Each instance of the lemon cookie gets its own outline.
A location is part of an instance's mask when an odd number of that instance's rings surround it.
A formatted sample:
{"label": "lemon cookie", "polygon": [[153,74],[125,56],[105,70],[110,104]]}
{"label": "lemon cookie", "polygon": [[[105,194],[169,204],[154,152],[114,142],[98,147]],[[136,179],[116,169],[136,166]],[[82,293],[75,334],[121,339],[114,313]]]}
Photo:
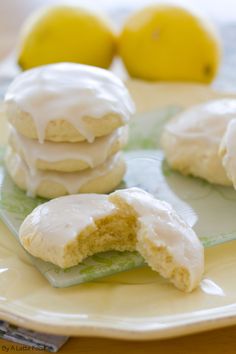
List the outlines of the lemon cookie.
{"label": "lemon cookie", "polygon": [[234,119],[229,122],[225,134],[223,138],[220,146],[219,153],[222,159],[222,163],[225,169],[226,173],[228,177],[232,182],[235,189],[236,189],[236,119]]}
{"label": "lemon cookie", "polygon": [[232,99],[222,99],[220,100],[210,101],[193,107],[187,110],[170,120],[165,127],[161,140],[161,143],[164,150],[167,161],[171,167],[185,175],[191,175],[205,179],[211,183],[223,185],[233,185],[227,175],[218,152],[221,141],[229,122],[236,117],[236,100]]}
{"label": "lemon cookie", "polygon": [[77,172],[69,173],[46,171],[40,171],[38,170],[32,175],[24,160],[10,147],[8,147],[5,158],[6,167],[12,179],[16,184],[17,186],[26,191],[29,196],[33,196],[38,195],[47,198],[55,198],[66,194],[87,193],[107,193],[115,189],[121,181],[125,172],[125,163],[120,152],[112,156],[104,163],[95,168]]}
{"label": "lemon cookie", "polygon": [[136,232],[136,248],[151,268],[159,273],[165,278],[169,279],[177,288],[187,292],[192,291],[200,282],[204,269],[204,252],[203,247],[197,236],[191,227],[180,218],[171,205],[165,202],[158,200],[148,193],[138,188],[132,188],[130,189],[117,191],[111,194],[109,199],[121,210],[126,210],[126,212],[136,216],[137,227]]}
{"label": "lemon cookie", "polygon": [[36,140],[27,138],[18,132],[14,127],[10,127],[9,143],[13,148],[24,160],[33,174],[36,169],[63,172],[74,172],[90,168],[94,168],[104,163],[107,159],[109,157],[117,152],[124,147],[128,140],[128,125],[117,129],[112,133],[106,136],[98,138],[91,144],[87,142],[69,143],[58,143],[45,141],[42,145]]}
{"label": "lemon cookie", "polygon": [[38,206],[25,220],[21,226],[19,234],[20,241],[25,249],[33,255],[42,259],[53,263],[63,268],[74,266],[90,255],[100,252],[110,250],[129,251],[138,250],[153,269],[172,281],[178,289],[191,292],[199,283],[204,270],[204,254],[202,245],[193,231],[176,213],[168,203],[157,200],[149,194],[137,188],[132,188],[111,193],[110,196],[93,194],[75,195],[58,198]]}
{"label": "lemon cookie", "polygon": [[[19,233],[20,241],[26,250],[35,256],[55,264],[62,268],[67,268],[79,263],[88,256],[99,252],[114,249],[121,251],[127,250],[134,251],[136,242],[135,233],[135,219],[124,212],[118,213],[118,209],[113,203],[109,201],[107,195],[89,194],[81,194],[57,198],[40,205],[29,214],[21,226]],[[126,224],[131,226],[125,229]]]}
{"label": "lemon cookie", "polygon": [[43,66],[26,71],[17,76],[17,77],[9,87],[5,96],[6,113],[9,121],[19,132],[29,138],[38,139],[42,144],[44,140],[59,142],[77,142],[86,140],[92,143],[96,137],[100,137],[112,133],[115,129],[128,123],[131,115],[134,111],[134,105],[128,91],[119,78],[109,71],[99,68],[84,65],[69,63],[60,63]]}

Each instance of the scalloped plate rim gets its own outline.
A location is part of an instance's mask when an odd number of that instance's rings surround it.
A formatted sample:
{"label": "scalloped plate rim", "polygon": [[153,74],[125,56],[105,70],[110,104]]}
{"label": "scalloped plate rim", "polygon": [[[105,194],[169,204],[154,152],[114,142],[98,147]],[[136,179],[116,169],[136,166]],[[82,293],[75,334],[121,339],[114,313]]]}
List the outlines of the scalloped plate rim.
{"label": "scalloped plate rim", "polygon": [[[181,321],[181,315],[170,316],[173,321],[162,326],[155,322],[159,317],[153,317],[149,328],[135,324],[135,316],[129,327],[125,326],[122,320],[116,320],[120,324],[114,326],[101,316],[96,320],[91,317],[91,319],[73,321],[68,323],[56,322],[57,318],[54,316],[54,322],[49,323],[46,316],[34,320],[25,314],[24,316],[9,309],[4,305],[4,301],[0,303],[0,318],[13,324],[34,330],[58,335],[93,336],[113,338],[129,340],[147,340],[167,338],[179,336],[228,326],[236,324],[236,304],[232,305],[227,305],[212,309],[196,311],[198,317],[187,320],[183,318]],[[204,97],[204,93],[208,92],[210,97],[226,97],[227,93],[219,93],[203,85],[189,85],[198,91],[198,87],[202,88],[204,92],[199,96]],[[135,80],[130,80],[131,90],[135,90]],[[160,84],[160,89],[168,88],[168,84]],[[142,85],[141,81],[137,81],[137,92]],[[173,323],[174,316],[180,320]],[[229,93],[229,96],[236,97],[236,94]],[[159,86],[157,84],[153,84],[152,89]],[[141,99],[143,95],[137,96]],[[148,84],[144,83],[144,86]]]}

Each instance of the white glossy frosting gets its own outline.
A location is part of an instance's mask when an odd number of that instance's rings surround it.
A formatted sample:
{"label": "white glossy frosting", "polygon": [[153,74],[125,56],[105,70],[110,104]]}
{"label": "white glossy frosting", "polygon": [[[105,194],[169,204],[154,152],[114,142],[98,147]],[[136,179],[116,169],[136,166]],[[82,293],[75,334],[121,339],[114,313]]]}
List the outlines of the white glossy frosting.
{"label": "white glossy frosting", "polygon": [[236,188],[236,119],[234,119],[230,121],[228,125],[220,147],[220,153],[222,156],[222,163],[229,178],[233,183],[235,190]]}
{"label": "white glossy frosting", "polygon": [[88,129],[83,122],[83,118],[87,116],[97,119],[111,113],[119,115],[125,124],[129,121],[130,115],[134,113],[134,104],[126,88],[120,79],[108,70],[90,66],[70,63],[60,63],[43,66],[26,71],[17,76],[8,89],[5,98],[5,102],[13,102],[24,112],[28,113],[32,116],[37,130],[39,141],[42,143],[45,137],[45,130],[49,122],[58,119],[63,119],[69,122],[90,142],[94,141],[94,136]]}
{"label": "white glossy frosting", "polygon": [[42,171],[38,170],[32,175],[29,169],[26,164],[20,156],[20,155],[14,152],[8,147],[8,153],[12,155],[12,166],[14,166],[11,172],[13,175],[19,173],[23,173],[26,181],[27,195],[34,197],[38,188],[43,181],[50,181],[62,185],[66,190],[69,194],[75,194],[79,191],[82,186],[96,178],[102,176],[106,175],[109,171],[113,169],[118,162],[121,157],[121,153],[119,152],[113,156],[109,157],[105,163],[93,169],[87,169],[83,171],[68,173],[48,171]]}
{"label": "white glossy frosting", "polygon": [[231,119],[236,118],[236,99],[221,99],[207,102],[194,106],[179,114],[178,116],[174,118],[166,125],[165,130],[172,135],[185,140],[194,143],[202,140],[218,148],[219,145],[228,123]]}
{"label": "white glossy frosting", "polygon": [[49,249],[55,252],[48,254],[51,261],[59,259],[63,259],[64,250],[64,246],[75,240],[78,235],[88,226],[96,225],[95,224],[96,219],[115,213],[116,208],[108,199],[106,195],[90,194],[81,194],[79,195],[73,195],[57,198],[43,204],[34,209],[32,213],[28,215],[21,226],[19,233],[20,241],[24,244],[26,243],[25,238],[29,235],[31,240],[30,248],[35,250],[35,256],[40,255],[42,256],[41,252],[47,253]]}
{"label": "white glossy frosting", "polygon": [[36,164],[37,160],[40,160],[48,162],[55,162],[69,160],[78,160],[86,162],[91,168],[93,168],[104,163],[108,157],[112,145],[116,142],[122,146],[128,141],[128,126],[122,127],[114,131],[112,134],[96,139],[92,144],[87,142],[71,143],[57,143],[46,141],[42,144],[35,140],[27,138],[18,132],[14,127],[10,126],[10,132],[9,139],[13,144],[16,151],[20,153],[23,157],[32,174],[36,174]]}
{"label": "white glossy frosting", "polygon": [[[204,257],[203,246],[192,228],[180,218],[170,204],[155,198],[150,194],[138,188],[132,188],[124,190],[119,190],[110,195],[120,197],[136,211],[140,225],[137,234],[137,247],[140,252],[138,242],[144,242],[142,236],[144,232],[146,237],[152,240],[152,244],[154,244],[158,247],[165,247],[172,256],[177,264],[190,272],[191,278],[190,288],[192,288],[198,284],[203,273],[204,267]],[[152,267],[150,263],[150,259],[146,259],[147,263]],[[145,244],[141,246],[145,249]]]}

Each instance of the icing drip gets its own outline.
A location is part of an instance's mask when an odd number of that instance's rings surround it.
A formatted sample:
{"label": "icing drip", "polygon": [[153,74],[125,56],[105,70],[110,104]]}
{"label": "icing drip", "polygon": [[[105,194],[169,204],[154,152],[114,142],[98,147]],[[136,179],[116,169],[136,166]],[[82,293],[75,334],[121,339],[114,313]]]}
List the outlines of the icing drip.
{"label": "icing drip", "polygon": [[104,163],[108,156],[112,145],[116,143],[121,144],[121,148],[128,141],[128,126],[122,127],[113,132],[112,134],[96,139],[93,144],[87,142],[71,143],[57,143],[45,141],[42,145],[36,140],[27,138],[20,134],[14,127],[10,126],[10,135],[9,140],[16,151],[22,156],[30,170],[31,174],[36,174],[36,164],[37,160],[40,160],[48,162],[55,162],[69,160],[80,160],[86,162],[90,168],[93,168]]}
{"label": "icing drip", "polygon": [[8,146],[8,150],[7,154],[11,155],[12,161],[11,166],[15,166],[11,172],[13,175],[20,171],[22,172],[26,180],[27,192],[28,196],[34,197],[38,188],[43,181],[51,181],[59,184],[63,186],[69,194],[77,194],[82,186],[98,177],[106,175],[110,171],[117,165],[121,158],[122,153],[120,152],[108,158],[105,163],[93,169],[87,169],[83,171],[71,173],[56,172],[48,171],[39,171],[38,169],[34,175],[31,174],[29,169],[23,159]]}

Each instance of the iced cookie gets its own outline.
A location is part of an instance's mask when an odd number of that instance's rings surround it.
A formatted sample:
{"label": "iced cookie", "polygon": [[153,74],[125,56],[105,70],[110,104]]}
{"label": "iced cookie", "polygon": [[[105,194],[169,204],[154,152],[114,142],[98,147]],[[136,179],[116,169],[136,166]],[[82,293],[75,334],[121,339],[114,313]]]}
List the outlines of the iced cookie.
{"label": "iced cookie", "polygon": [[55,198],[66,194],[87,193],[108,193],[115,189],[121,181],[125,172],[125,163],[120,152],[112,156],[104,163],[93,169],[89,169],[82,171],[69,173],[46,171],[37,171],[32,175],[29,169],[23,159],[12,148],[8,147],[5,159],[6,167],[12,179],[18,187],[26,191],[29,196],[33,196],[38,195],[47,198]]}
{"label": "iced cookie", "polygon": [[117,128],[127,124],[134,111],[134,105],[128,91],[119,78],[109,71],[99,68],[84,65],[69,63],[61,63],[43,66],[26,71],[17,76],[5,94],[6,113],[9,121],[20,133],[29,138],[36,139],[43,143],[44,140],[59,142],[77,142],[86,140],[92,143],[95,138],[110,134]]}
{"label": "iced cookie", "polygon": [[228,124],[232,119],[236,117],[236,100],[232,99],[222,99],[220,100],[210,101],[193,107],[187,110],[175,117],[165,126],[161,141],[162,146],[164,150],[167,161],[171,167],[185,175],[191,175],[205,179],[211,183],[223,185],[233,185],[228,177],[222,163],[219,153],[219,146]]}
{"label": "iced cookie", "polygon": [[[67,268],[79,263],[88,256],[99,252],[114,249],[121,251],[128,250],[135,250],[135,219],[130,219],[129,215],[119,213],[115,205],[109,201],[107,195],[89,194],[79,194],[54,199],[37,207],[25,220],[21,226],[19,235],[21,243],[29,253],[46,261],[50,261],[62,268]],[[130,228],[124,226],[130,224]]]}
{"label": "iced cookie", "polygon": [[109,200],[113,202],[120,210],[124,210],[128,214],[135,215],[137,225],[136,228],[136,248],[151,268],[159,273],[165,278],[169,279],[176,287],[184,291],[188,292],[194,289],[200,282],[204,269],[204,253],[202,245],[192,228],[180,218],[171,205],[165,202],[158,200],[148,193],[142,190],[135,188],[120,190],[111,194]]}
{"label": "iced cookie", "polygon": [[91,144],[87,142],[69,143],[58,143],[45,141],[42,145],[36,140],[27,138],[21,134],[17,132],[15,128],[10,127],[9,143],[13,148],[24,160],[33,174],[36,169],[43,170],[65,172],[74,172],[83,170],[89,168],[94,168],[104,163],[109,157],[117,152],[125,146],[128,140],[128,125],[117,129],[112,133],[106,136],[98,138]]}
{"label": "iced cookie", "polygon": [[222,159],[222,163],[225,169],[226,173],[228,177],[232,182],[235,189],[236,189],[236,119],[234,119],[229,122],[225,134],[223,138],[220,146],[219,153]]}
{"label": "iced cookie", "polygon": [[192,291],[199,283],[203,274],[204,264],[204,254],[202,245],[194,232],[176,213],[169,204],[158,200],[149,194],[137,188],[131,188],[113,193],[108,196],[92,194],[76,195],[58,198],[38,206],[25,220],[21,226],[19,235],[21,243],[28,252],[35,256],[64,268],[74,266],[90,255],[100,252],[111,250],[128,251],[138,250],[150,266],[164,277],[173,282],[177,288],[186,291]]}

